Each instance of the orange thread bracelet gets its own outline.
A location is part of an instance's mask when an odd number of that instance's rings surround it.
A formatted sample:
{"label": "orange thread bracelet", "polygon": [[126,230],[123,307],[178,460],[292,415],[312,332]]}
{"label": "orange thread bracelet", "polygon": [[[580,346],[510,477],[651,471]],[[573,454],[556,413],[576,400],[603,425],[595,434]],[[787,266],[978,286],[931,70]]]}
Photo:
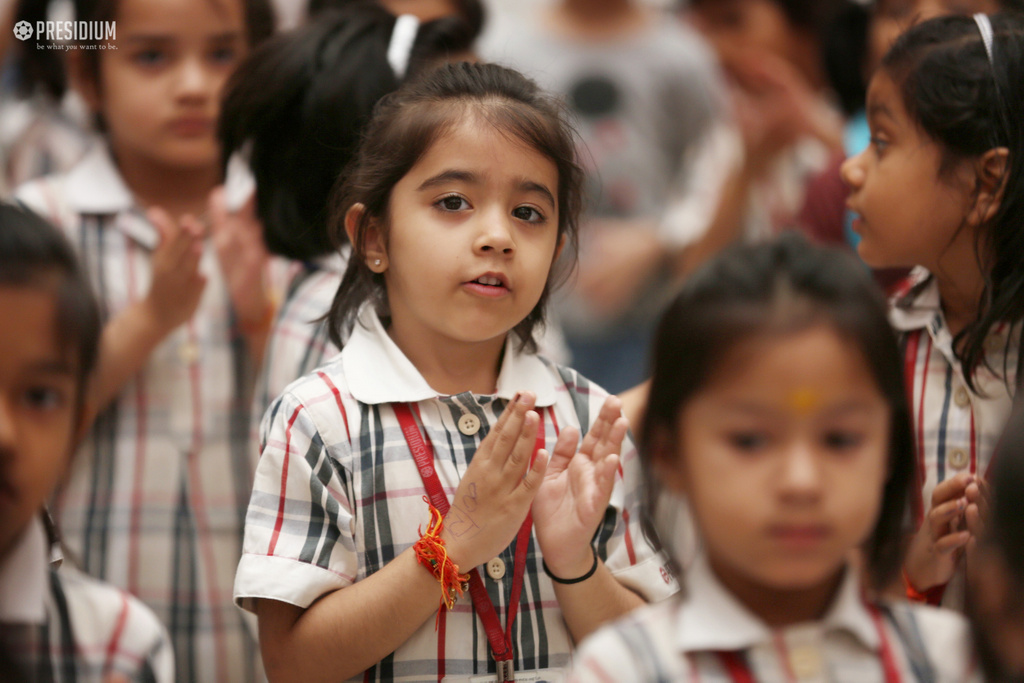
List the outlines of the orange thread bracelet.
{"label": "orange thread bracelet", "polygon": [[904,568],[902,575],[906,597],[909,601],[924,604],[929,604],[935,606],[940,605],[945,586],[941,585],[922,591],[914,587]]}
{"label": "orange thread bracelet", "polygon": [[459,568],[448,555],[445,543],[440,537],[443,526],[443,517],[439,511],[428,502],[431,518],[426,531],[414,545],[414,549],[418,562],[427,568],[440,583],[442,591],[440,605],[451,611],[458,599],[468,588],[469,574],[459,574]]}

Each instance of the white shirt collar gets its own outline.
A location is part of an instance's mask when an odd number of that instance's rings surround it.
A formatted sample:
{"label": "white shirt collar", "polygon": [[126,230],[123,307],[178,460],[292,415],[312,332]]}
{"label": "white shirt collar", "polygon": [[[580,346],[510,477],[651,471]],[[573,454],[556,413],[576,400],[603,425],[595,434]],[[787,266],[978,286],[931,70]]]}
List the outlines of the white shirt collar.
{"label": "white shirt collar", "polygon": [[[372,305],[364,304],[359,313],[351,335],[341,354],[341,361],[349,389],[353,397],[365,404],[398,403],[412,403],[439,397],[438,392],[431,388],[413,364],[396,345],[385,330]],[[556,392],[549,369],[538,356],[517,351],[511,335],[506,338],[502,366],[498,376],[496,396],[510,401],[518,391],[532,391],[536,396],[536,406],[545,407],[555,404]]]}
{"label": "white shirt collar", "polygon": [[115,163],[108,146],[102,142],[96,142],[83,157],[65,176],[65,194],[69,207],[78,214],[117,215],[115,226],[147,248],[154,249],[159,242],[159,235],[155,228],[150,224],[136,204],[133,194],[124,181]]}
{"label": "white shirt collar", "polygon": [[47,587],[48,552],[47,545],[48,541],[44,526],[38,516],[34,516],[31,521],[0,566],[0,623],[39,624],[46,622],[45,599]]}
{"label": "white shirt collar", "polygon": [[904,295],[897,294],[894,303],[890,308],[890,322],[897,331],[905,332],[927,327],[934,321],[936,314],[941,314],[941,303],[937,280],[923,267],[916,267],[911,271],[907,281],[909,288],[922,287],[909,301]]}
{"label": "white shirt collar", "polygon": [[[692,564],[685,574],[685,595],[677,617],[677,646],[682,652],[744,650],[760,644],[769,643],[773,640],[773,630],[731,595],[715,576],[703,552]],[[835,599],[819,625],[825,632],[844,631],[851,633],[870,649],[875,650],[880,646],[879,635],[862,599],[860,575],[850,564]],[[808,625],[797,624],[789,628],[798,629]]]}

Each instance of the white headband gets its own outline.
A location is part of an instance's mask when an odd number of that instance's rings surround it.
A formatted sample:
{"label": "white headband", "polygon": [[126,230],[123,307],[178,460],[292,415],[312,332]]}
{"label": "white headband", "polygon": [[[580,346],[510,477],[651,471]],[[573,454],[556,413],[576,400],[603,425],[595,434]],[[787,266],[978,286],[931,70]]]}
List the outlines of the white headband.
{"label": "white headband", "polygon": [[396,20],[390,40],[387,52],[387,59],[398,80],[402,80],[406,72],[411,52],[420,23],[416,16],[409,14],[402,14]]}
{"label": "white headband", "polygon": [[972,16],[976,23],[983,42],[990,65],[994,70],[993,43],[993,29],[989,17],[983,13],[977,13]]}

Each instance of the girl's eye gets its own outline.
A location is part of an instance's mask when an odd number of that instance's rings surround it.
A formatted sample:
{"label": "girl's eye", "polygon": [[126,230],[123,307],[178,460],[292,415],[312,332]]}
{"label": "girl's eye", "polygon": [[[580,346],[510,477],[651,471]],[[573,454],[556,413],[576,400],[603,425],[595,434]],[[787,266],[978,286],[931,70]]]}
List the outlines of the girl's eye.
{"label": "girl's eye", "polygon": [[528,206],[519,206],[512,211],[512,215],[518,219],[528,222],[535,223],[543,222],[545,218],[543,214],[535,208]]}
{"label": "girl's eye", "polygon": [[220,64],[233,64],[237,59],[238,53],[234,47],[222,47],[211,50],[210,57],[211,61]]}
{"label": "girl's eye", "polygon": [[859,445],[863,440],[862,435],[856,432],[836,430],[825,434],[824,439],[824,444],[828,449],[836,451],[845,451],[853,448]]}
{"label": "girl's eye", "polygon": [[64,403],[64,394],[59,390],[51,387],[39,386],[37,387],[31,387],[26,390],[23,397],[24,404],[29,408],[36,411],[50,411],[61,407]]}
{"label": "girl's eye", "polygon": [[727,435],[727,440],[735,449],[747,452],[753,452],[762,449],[767,445],[768,441],[767,435],[757,432],[734,432]]}
{"label": "girl's eye", "polygon": [[155,66],[160,64],[166,59],[166,55],[164,51],[153,49],[147,49],[135,53],[134,58],[135,62],[143,66]]}
{"label": "girl's eye", "polygon": [[462,197],[458,195],[449,195],[440,199],[437,203],[444,211],[461,211],[469,208],[468,202]]}
{"label": "girl's eye", "polygon": [[889,142],[873,135],[870,139],[870,144],[875,148],[876,152],[880,154],[885,151],[889,144]]}

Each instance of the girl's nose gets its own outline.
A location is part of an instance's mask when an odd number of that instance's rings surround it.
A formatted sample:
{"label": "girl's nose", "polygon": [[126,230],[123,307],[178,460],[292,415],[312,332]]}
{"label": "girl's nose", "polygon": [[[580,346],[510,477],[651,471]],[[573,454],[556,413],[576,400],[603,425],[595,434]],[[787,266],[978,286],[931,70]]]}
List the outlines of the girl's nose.
{"label": "girl's nose", "polygon": [[511,219],[502,212],[502,215],[486,214],[480,216],[483,226],[475,244],[477,252],[492,252],[510,256],[515,250],[515,243],[510,223]]}
{"label": "girl's nose", "polygon": [[863,184],[865,176],[864,170],[861,161],[862,153],[849,157],[842,163],[840,170],[841,177],[845,184],[852,189],[857,189]]}
{"label": "girl's nose", "polygon": [[821,474],[818,460],[812,447],[808,444],[800,442],[792,445],[783,456],[782,470],[780,474],[780,487],[786,496],[804,499],[811,498],[817,499],[821,492]]}
{"label": "girl's nose", "polygon": [[179,75],[179,94],[184,97],[196,98],[208,96],[210,77],[200,58],[193,59],[185,59],[180,66]]}

